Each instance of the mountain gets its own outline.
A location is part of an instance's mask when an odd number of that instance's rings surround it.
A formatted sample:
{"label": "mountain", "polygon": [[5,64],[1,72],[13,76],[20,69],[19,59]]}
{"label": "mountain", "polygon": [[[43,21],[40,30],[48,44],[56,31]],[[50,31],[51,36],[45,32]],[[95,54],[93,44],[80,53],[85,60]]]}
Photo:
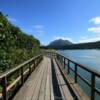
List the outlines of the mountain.
{"label": "mountain", "polygon": [[67,40],[64,40],[60,39],[58,40],[53,41],[47,46],[41,46],[41,48],[46,49],[61,49],[65,50],[70,49],[100,49],[100,41],[92,42],[84,43],[80,43],[74,44]]}
{"label": "mountain", "polygon": [[67,46],[61,49],[100,49],[100,41],[95,41],[97,42],[92,42],[84,43],[80,43]]}
{"label": "mountain", "polygon": [[73,44],[73,43],[67,40],[59,39],[57,40],[52,41],[47,47],[49,48],[60,49],[61,49],[65,47]]}

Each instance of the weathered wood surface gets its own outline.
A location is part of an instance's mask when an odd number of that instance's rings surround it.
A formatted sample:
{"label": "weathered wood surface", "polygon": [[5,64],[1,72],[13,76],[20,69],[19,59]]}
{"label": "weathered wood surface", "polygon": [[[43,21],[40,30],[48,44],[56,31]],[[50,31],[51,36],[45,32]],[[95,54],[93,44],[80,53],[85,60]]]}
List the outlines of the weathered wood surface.
{"label": "weathered wood surface", "polygon": [[52,75],[51,70],[51,60],[49,58],[45,57],[44,58],[44,59],[40,66],[36,68],[36,69],[31,75],[28,79],[23,86],[16,95],[13,100],[54,100],[53,89],[52,85],[50,84],[52,84],[51,73]]}
{"label": "weathered wood surface", "polygon": [[64,80],[58,67],[54,59],[53,61],[56,71],[56,73],[59,85],[62,96],[62,100],[74,100],[73,97],[70,92],[67,85]]}
{"label": "weathered wood surface", "polygon": [[35,70],[30,76],[23,86],[18,92],[15,96],[13,100],[73,100],[73,98],[70,92],[69,91],[67,86],[64,81],[63,77],[62,77],[58,67],[55,61],[54,62],[55,71],[57,78],[59,86],[61,92],[62,98],[56,99],[54,93],[54,91],[52,81],[52,77],[53,79],[52,74],[53,76],[52,71],[52,66],[50,58],[44,57],[44,59],[41,64],[41,65],[38,66]]}
{"label": "weathered wood surface", "polygon": [[75,94],[79,100],[90,100],[89,96],[86,95],[84,91],[80,88],[79,84],[75,83],[74,79],[67,74],[62,68],[61,65],[62,67],[61,62],[60,64],[57,60],[57,62],[59,65],[59,67],[66,78],[70,86]]}

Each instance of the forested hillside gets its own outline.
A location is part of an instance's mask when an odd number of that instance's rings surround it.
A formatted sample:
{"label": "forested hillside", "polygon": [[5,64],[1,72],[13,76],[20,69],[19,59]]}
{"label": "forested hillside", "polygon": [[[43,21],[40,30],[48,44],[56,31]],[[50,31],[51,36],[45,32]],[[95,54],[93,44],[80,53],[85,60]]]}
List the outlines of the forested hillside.
{"label": "forested hillside", "polygon": [[0,73],[8,70],[8,69],[12,68],[30,58],[38,54],[40,51],[39,49],[40,43],[37,39],[32,36],[30,36],[24,33],[20,30],[21,29],[17,27],[10,23],[4,15],[0,12]]}
{"label": "forested hillside", "polygon": [[[68,44],[63,42],[53,42],[53,45],[43,46],[40,47],[43,49],[58,49],[67,50],[70,49],[68,50],[81,49],[100,49],[100,41],[92,42],[85,43],[81,43],[73,44],[75,43],[72,44],[69,40]],[[55,41],[56,41],[56,40],[55,39]],[[66,39],[66,41],[67,41],[67,40]],[[51,41],[51,43],[52,43],[52,42]]]}
{"label": "forested hillside", "polygon": [[53,41],[47,46],[48,48],[59,49],[73,44],[71,43],[73,42],[67,41],[69,40],[58,39]]}

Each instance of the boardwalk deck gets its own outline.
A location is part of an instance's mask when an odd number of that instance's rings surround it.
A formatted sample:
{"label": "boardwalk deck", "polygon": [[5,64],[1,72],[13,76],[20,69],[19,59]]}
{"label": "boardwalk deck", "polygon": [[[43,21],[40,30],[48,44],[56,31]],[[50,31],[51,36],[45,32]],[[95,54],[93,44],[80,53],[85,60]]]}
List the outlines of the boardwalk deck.
{"label": "boardwalk deck", "polygon": [[38,66],[28,79],[23,86],[15,96],[13,100],[56,100],[54,99],[59,100],[73,100],[73,98],[70,92],[69,91],[67,86],[64,81],[62,77],[55,61],[53,62],[54,64],[55,70],[55,74],[57,78],[57,83],[58,81],[59,88],[61,92],[62,98],[56,98],[54,91],[54,88],[52,80],[53,76],[52,68],[52,64],[50,58],[44,57],[44,59],[41,64],[41,65]]}
{"label": "boardwalk deck", "polygon": [[56,60],[53,60],[56,71],[56,73],[59,85],[62,96],[63,100],[74,100],[67,86],[67,85],[64,80],[58,67],[55,61]]}

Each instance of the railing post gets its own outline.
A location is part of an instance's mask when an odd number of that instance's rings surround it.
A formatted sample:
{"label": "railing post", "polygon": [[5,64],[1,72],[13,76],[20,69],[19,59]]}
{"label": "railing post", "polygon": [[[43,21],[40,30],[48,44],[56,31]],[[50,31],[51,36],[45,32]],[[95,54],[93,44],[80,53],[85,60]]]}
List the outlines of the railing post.
{"label": "railing post", "polygon": [[59,56],[59,60],[61,64],[61,56]]}
{"label": "railing post", "polygon": [[39,63],[39,61],[38,63],[39,59],[38,57],[37,60],[37,66]]}
{"label": "railing post", "polygon": [[58,55],[57,53],[56,58],[58,61]]}
{"label": "railing post", "polygon": [[37,63],[38,59],[37,57],[36,60],[36,67],[38,63],[38,61]]}
{"label": "railing post", "polygon": [[23,72],[23,65],[21,68],[21,83],[23,86],[24,81]]}
{"label": "railing post", "polygon": [[40,63],[43,59],[43,54],[40,59]]}
{"label": "railing post", "polygon": [[31,62],[29,62],[29,76],[31,73]]}
{"label": "railing post", "polygon": [[41,62],[42,58],[42,56],[40,56],[39,59],[39,64]]}
{"label": "railing post", "polygon": [[55,57],[55,52],[54,54],[54,59]]}
{"label": "railing post", "polygon": [[34,70],[36,66],[35,60],[34,58]]}
{"label": "railing post", "polygon": [[64,59],[64,70],[66,65],[65,62],[65,57]]}
{"label": "railing post", "polygon": [[77,83],[77,64],[75,64],[75,83]]}
{"label": "railing post", "polygon": [[58,53],[58,60],[60,63],[60,58]]}
{"label": "railing post", "polygon": [[68,59],[68,75],[70,72],[70,63]]}
{"label": "railing post", "polygon": [[95,100],[95,75],[96,74],[92,73],[91,78],[91,100]]}
{"label": "railing post", "polygon": [[7,81],[6,76],[2,78],[2,82],[3,90],[2,89],[3,100],[7,100]]}
{"label": "railing post", "polygon": [[56,57],[56,52],[54,52],[54,57]]}

